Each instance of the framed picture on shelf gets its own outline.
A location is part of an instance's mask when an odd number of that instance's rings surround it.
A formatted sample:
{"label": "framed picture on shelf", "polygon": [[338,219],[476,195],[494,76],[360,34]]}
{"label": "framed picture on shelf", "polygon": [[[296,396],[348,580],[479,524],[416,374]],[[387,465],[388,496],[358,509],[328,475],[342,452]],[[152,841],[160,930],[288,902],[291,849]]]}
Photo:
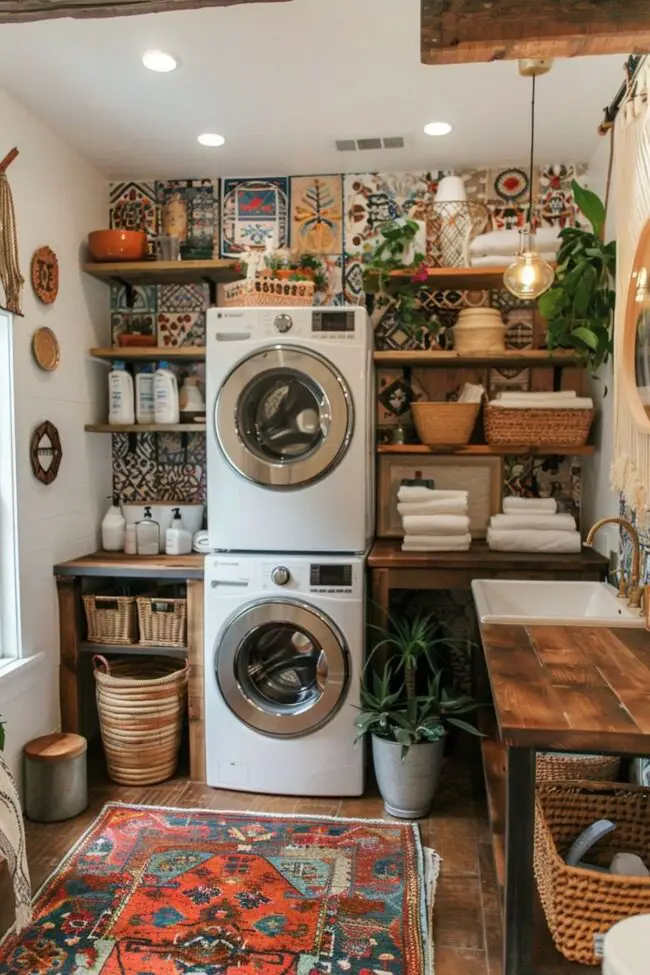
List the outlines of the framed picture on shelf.
{"label": "framed picture on shelf", "polygon": [[502,459],[498,457],[459,457],[451,455],[409,456],[387,454],[378,456],[377,501],[377,537],[403,537],[403,531],[401,519],[397,510],[397,493],[403,479],[433,479],[436,489],[449,490],[467,490],[469,494],[470,531],[473,538],[485,538],[490,517],[500,511],[502,486]]}

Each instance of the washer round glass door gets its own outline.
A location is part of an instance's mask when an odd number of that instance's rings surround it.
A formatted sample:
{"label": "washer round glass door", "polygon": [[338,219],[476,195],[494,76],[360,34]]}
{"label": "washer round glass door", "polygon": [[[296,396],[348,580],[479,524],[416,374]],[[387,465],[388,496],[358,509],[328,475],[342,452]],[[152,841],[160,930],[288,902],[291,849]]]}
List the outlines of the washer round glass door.
{"label": "washer round glass door", "polygon": [[352,436],[353,418],[352,398],[343,379],[326,359],[312,352],[291,346],[272,346],[251,355],[235,366],[225,380],[217,396],[215,411],[216,436],[228,461],[239,473],[263,486],[281,488],[304,486],[325,476],[342,458]]}
{"label": "washer round glass door", "polygon": [[237,612],[226,624],[220,636],[215,659],[216,676],[223,698],[234,713],[254,730],[274,737],[295,737],[311,733],[331,719],[343,702],[349,682],[349,654],[343,637],[333,622],[321,612],[295,600],[268,599],[257,602]]}

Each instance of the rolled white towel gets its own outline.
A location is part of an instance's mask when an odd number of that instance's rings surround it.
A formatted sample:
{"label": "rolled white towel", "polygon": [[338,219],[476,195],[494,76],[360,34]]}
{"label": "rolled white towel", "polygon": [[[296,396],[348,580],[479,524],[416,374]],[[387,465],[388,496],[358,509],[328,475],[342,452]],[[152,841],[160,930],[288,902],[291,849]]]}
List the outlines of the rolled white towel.
{"label": "rolled white towel", "polygon": [[527,398],[527,394],[522,393],[519,397],[505,400],[501,399],[493,400],[489,402],[490,407],[513,409],[557,409],[578,410],[593,409],[593,400],[588,397],[581,397],[569,398],[559,401],[548,397],[541,399],[531,400]]}
{"label": "rolled white towel", "polygon": [[412,503],[412,502],[433,501],[463,498],[467,501],[468,495],[468,491],[463,491],[431,489],[423,486],[407,485],[403,485],[399,487],[397,495],[398,501]]}
{"label": "rolled white towel", "polygon": [[[502,255],[498,254],[492,255],[470,255],[470,266],[475,267],[486,267],[505,268],[515,261],[516,252],[509,255]],[[555,252],[543,252],[540,255],[543,260],[550,264],[555,263],[557,256]]]}
{"label": "rolled white towel", "polygon": [[464,535],[451,535],[447,536],[433,535],[408,535],[404,537],[402,544],[402,551],[466,551],[470,548],[472,539],[470,534]]}
{"label": "rolled white towel", "polygon": [[511,530],[530,529],[550,531],[567,531],[572,532],[577,530],[575,518],[567,513],[555,514],[549,514],[538,512],[522,512],[515,514],[498,514],[492,517],[489,528],[496,530]]}
{"label": "rolled white towel", "polygon": [[452,515],[412,515],[403,517],[403,527],[406,535],[466,535],[469,531],[469,520],[468,516]]}
{"label": "rolled white towel", "polygon": [[533,402],[550,398],[554,400],[562,401],[576,398],[577,394],[575,390],[561,390],[563,391],[543,392],[529,392],[523,393],[520,391],[503,391],[496,394],[496,399],[505,401],[508,400],[517,400],[525,397]]}
{"label": "rolled white towel", "polygon": [[506,514],[515,514],[525,512],[542,512],[548,514],[554,514],[557,510],[557,501],[553,498],[526,497],[510,496],[503,499],[503,512]]}
{"label": "rolled white towel", "polygon": [[[520,232],[516,229],[493,231],[476,236],[471,242],[469,248],[470,255],[501,255],[512,256],[519,252],[521,240]],[[562,242],[557,229],[552,227],[540,227],[535,234],[535,247],[541,252],[552,252],[554,257]]]}
{"label": "rolled white towel", "polygon": [[497,551],[568,554],[581,552],[581,537],[579,532],[557,531],[551,531],[532,529],[522,529],[518,531],[488,529],[487,534],[488,547],[492,550]]}
{"label": "rolled white towel", "polygon": [[455,514],[460,515],[467,514],[468,504],[467,500],[463,498],[451,498],[438,500],[417,502],[408,502],[398,503],[397,508],[398,512],[402,517],[408,515],[418,515]]}

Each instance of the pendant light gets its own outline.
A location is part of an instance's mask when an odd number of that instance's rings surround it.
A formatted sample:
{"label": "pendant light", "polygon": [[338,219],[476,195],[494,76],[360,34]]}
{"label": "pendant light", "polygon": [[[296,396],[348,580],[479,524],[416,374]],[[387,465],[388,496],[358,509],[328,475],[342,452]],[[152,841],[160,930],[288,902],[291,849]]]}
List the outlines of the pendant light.
{"label": "pendant light", "polygon": [[536,248],[533,227],[533,197],[536,77],[550,71],[552,59],[521,59],[519,63],[519,72],[523,77],[532,77],[531,124],[528,218],[525,230],[521,232],[520,250],[514,261],[504,272],[504,284],[508,291],[520,299],[535,300],[550,287],[554,279],[554,270],[540,255]]}

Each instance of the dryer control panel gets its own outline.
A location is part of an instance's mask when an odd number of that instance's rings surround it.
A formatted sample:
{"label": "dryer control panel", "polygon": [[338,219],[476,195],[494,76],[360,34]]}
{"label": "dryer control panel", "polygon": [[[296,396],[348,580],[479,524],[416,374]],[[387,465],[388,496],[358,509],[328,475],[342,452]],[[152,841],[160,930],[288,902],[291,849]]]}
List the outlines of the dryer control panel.
{"label": "dryer control panel", "polygon": [[247,593],[304,594],[315,593],[343,598],[357,598],[363,589],[363,559],[357,558],[326,556],[296,559],[289,556],[229,556],[225,555],[209,556],[206,560],[205,576],[207,589],[224,593]]}
{"label": "dryer control panel", "polygon": [[311,339],[319,342],[324,340],[346,344],[366,342],[367,318],[364,307],[336,306],[315,307],[237,308],[215,308],[208,311],[208,337],[219,342],[245,341],[250,339],[271,338],[282,338],[289,340]]}

